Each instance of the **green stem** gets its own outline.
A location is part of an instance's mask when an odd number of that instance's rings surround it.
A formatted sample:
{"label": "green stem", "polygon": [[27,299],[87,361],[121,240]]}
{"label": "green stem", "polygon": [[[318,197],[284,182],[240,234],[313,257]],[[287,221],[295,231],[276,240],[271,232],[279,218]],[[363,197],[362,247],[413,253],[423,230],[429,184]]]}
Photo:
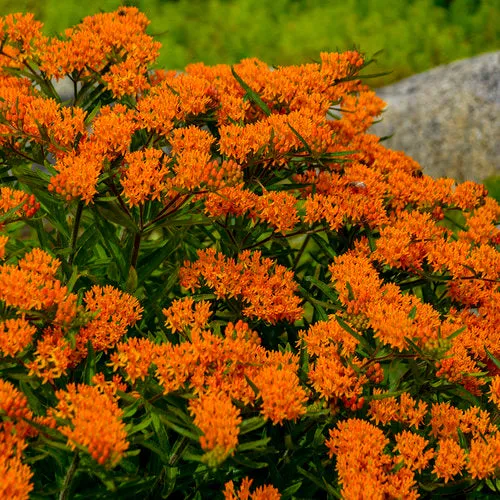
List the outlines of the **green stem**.
{"label": "green stem", "polygon": [[71,484],[79,464],[80,458],[77,451],[74,456],[71,464],[66,474],[59,497],[59,500],[67,500],[71,497],[69,497],[71,486]]}
{"label": "green stem", "polygon": [[71,252],[68,261],[71,266],[73,263],[76,252],[76,245],[81,218],[83,211],[84,204],[82,200],[79,200],[76,212],[72,231],[71,246]]}
{"label": "green stem", "polygon": [[310,238],[310,234],[307,234],[305,237],[303,242],[294,260],[293,267],[292,265],[292,270],[295,271],[296,267],[297,267],[304,252],[309,242]]}
{"label": "green stem", "polygon": [[130,266],[136,268],[137,262],[138,259],[140,246],[142,233],[141,232],[137,232],[134,237],[134,241],[133,246],[131,257]]}

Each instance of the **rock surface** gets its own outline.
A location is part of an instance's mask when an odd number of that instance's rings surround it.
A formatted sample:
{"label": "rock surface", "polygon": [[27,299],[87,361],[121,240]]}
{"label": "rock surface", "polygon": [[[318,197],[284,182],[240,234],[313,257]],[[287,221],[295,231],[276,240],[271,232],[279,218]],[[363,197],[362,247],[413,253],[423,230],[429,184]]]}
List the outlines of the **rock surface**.
{"label": "rock surface", "polygon": [[377,94],[388,103],[381,122],[376,124],[369,131],[382,137],[392,135],[384,144],[391,149],[402,150],[421,164],[425,173],[437,177],[452,177],[459,181],[470,180],[481,182],[490,175],[500,175],[500,51],[485,54],[438,67],[426,72],[415,75],[397,83],[377,90]]}

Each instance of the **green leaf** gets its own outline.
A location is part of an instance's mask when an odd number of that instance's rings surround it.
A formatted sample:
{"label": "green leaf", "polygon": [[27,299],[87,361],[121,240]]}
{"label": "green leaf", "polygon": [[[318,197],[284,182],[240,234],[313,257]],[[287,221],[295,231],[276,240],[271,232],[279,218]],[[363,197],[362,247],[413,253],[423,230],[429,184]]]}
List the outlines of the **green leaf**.
{"label": "green leaf", "polygon": [[90,339],[87,343],[87,352],[88,350],[84,371],[84,382],[90,386],[91,380],[96,373],[96,354],[91,343]]}
{"label": "green leaf", "polygon": [[239,435],[244,435],[260,428],[265,425],[266,422],[264,418],[259,416],[244,420],[240,426],[240,431]]}
{"label": "green leaf", "polygon": [[128,436],[132,436],[132,435],[142,431],[148,427],[152,423],[152,419],[150,415],[147,417],[142,419],[139,423],[132,426],[130,428],[127,433]]}
{"label": "green leaf", "polygon": [[19,384],[21,390],[27,398],[30,409],[34,411],[36,415],[40,415],[44,413],[44,406],[38,398],[32,388],[30,382],[21,380]]}
{"label": "green leaf", "polygon": [[329,258],[333,259],[337,256],[335,252],[331,246],[318,234],[312,234],[311,236],[315,242],[323,251]]}
{"label": "green leaf", "polygon": [[200,432],[196,433],[194,430],[190,430],[177,424],[170,419],[163,415],[160,416],[161,421],[168,427],[175,431],[182,436],[184,436],[194,441],[198,441],[200,436]]}
{"label": "green leaf", "polygon": [[270,437],[267,437],[262,439],[245,443],[238,444],[237,451],[241,452],[260,449],[265,448],[271,439]]}
{"label": "green leaf", "polygon": [[281,491],[281,498],[285,499],[291,497],[293,498],[294,493],[296,493],[301,487],[303,483],[302,479],[298,482],[297,482],[282,490]]}
{"label": "green leaf", "polygon": [[338,302],[338,298],[336,294],[328,285],[312,276],[306,276],[305,278],[304,276],[304,281],[309,281],[322,291],[326,296],[329,299],[333,302],[336,303]]}
{"label": "green leaf", "polygon": [[126,291],[132,294],[133,293],[137,290],[138,282],[138,275],[136,270],[135,267],[131,266],[130,265],[129,272],[125,286]]}
{"label": "green leaf", "polygon": [[172,244],[168,239],[163,245],[152,252],[142,257],[139,261],[137,273],[138,277],[138,285],[142,284],[155,270],[159,268],[162,263],[176,250],[177,246]]}
{"label": "green leaf", "polygon": [[234,77],[243,88],[246,92],[246,96],[260,108],[267,116],[271,116],[271,111],[267,105],[255,91],[238,75],[233,67],[231,67],[231,71]]}
{"label": "green leaf", "polygon": [[105,219],[128,229],[135,233],[139,231],[139,230],[134,220],[123,211],[118,204],[112,203],[101,204],[96,201],[95,206],[100,216]]}
{"label": "green leaf", "polygon": [[500,368],[500,360],[499,360],[489,351],[485,345],[484,344],[484,348],[485,352],[490,359],[499,370]]}
{"label": "green leaf", "polygon": [[367,401],[374,400],[380,400],[392,397],[396,397],[399,396],[404,393],[408,391],[406,389],[404,390],[394,391],[390,391],[380,394],[374,394],[365,398]]}
{"label": "green leaf", "polygon": [[246,374],[244,376],[247,382],[252,389],[256,397],[259,397],[260,391],[257,387]]}
{"label": "green leaf", "polygon": [[367,343],[366,339],[362,336],[353,330],[343,319],[336,315],[336,319],[340,326],[348,333],[356,339],[362,344],[366,345]]}
{"label": "green leaf", "polygon": [[288,126],[297,138],[301,141],[304,146],[309,154],[311,155],[313,154],[312,150],[305,139],[294,129],[290,123],[287,123]]}
{"label": "green leaf", "polygon": [[[329,488],[325,485],[324,480],[322,477],[317,477],[313,474],[307,471],[301,467],[297,465],[297,472],[305,477],[314,484],[321,489],[329,492]],[[341,496],[337,496],[338,499]]]}
{"label": "green leaf", "polygon": [[415,306],[414,305],[408,314],[408,318],[412,320],[414,320],[416,316],[417,311],[417,307]]}
{"label": "green leaf", "polygon": [[446,340],[451,340],[455,338],[464,331],[465,331],[467,327],[465,326],[463,326],[451,334],[447,337],[446,336]]}

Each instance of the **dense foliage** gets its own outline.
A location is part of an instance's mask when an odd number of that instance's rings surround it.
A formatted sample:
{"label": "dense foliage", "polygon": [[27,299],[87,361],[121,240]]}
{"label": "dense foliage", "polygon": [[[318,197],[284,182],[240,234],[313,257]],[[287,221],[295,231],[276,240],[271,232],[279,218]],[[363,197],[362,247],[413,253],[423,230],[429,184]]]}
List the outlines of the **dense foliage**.
{"label": "dense foliage", "polygon": [[[499,493],[500,317],[500,206],[480,184],[425,177],[416,163],[402,153],[390,151],[366,131],[385,105],[360,79],[369,63],[359,52],[321,53],[318,63],[272,68],[255,58],[232,65],[189,64],[183,73],[151,69],[160,47],[145,31],[149,20],[135,8],[121,8],[115,12],[89,17],[60,37],[47,38],[30,14],[1,18],[0,89],[0,498],[187,498],[266,499],[289,498],[414,498],[429,493],[456,496],[467,491],[485,497]],[[71,91],[62,98],[53,79],[69,81]]]}
{"label": "dense foliage", "polygon": [[[384,51],[379,57],[377,73],[392,72],[373,81],[375,86],[379,86],[451,61],[500,48],[500,4],[495,0],[347,0],[340,2],[321,0],[148,0],[134,0],[126,3],[139,7],[152,21],[151,30],[164,47],[158,60],[161,67],[181,69],[190,63],[200,61],[209,64],[233,64],[246,57],[258,57],[273,65],[295,64],[316,60],[320,51],[350,50],[355,46],[366,52]],[[17,12],[22,9],[35,12],[36,17],[44,21],[46,34],[54,35],[78,22],[86,15],[117,8],[121,0],[101,0],[92,4],[75,0],[0,0],[0,13]]]}

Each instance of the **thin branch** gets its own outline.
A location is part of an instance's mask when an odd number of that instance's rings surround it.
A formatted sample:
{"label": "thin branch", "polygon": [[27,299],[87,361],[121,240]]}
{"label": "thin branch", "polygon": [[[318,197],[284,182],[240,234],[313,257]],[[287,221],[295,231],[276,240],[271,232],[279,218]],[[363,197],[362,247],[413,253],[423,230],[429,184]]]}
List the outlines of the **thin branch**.
{"label": "thin branch", "polygon": [[72,481],[79,465],[80,459],[78,452],[77,451],[74,455],[72,462],[68,470],[64,479],[63,485],[59,496],[59,500],[68,500],[70,497],[70,493]]}
{"label": "thin branch", "polygon": [[84,204],[81,199],[78,204],[73,225],[71,243],[71,251],[68,262],[72,266],[76,252],[76,246],[81,218],[83,211]]}

